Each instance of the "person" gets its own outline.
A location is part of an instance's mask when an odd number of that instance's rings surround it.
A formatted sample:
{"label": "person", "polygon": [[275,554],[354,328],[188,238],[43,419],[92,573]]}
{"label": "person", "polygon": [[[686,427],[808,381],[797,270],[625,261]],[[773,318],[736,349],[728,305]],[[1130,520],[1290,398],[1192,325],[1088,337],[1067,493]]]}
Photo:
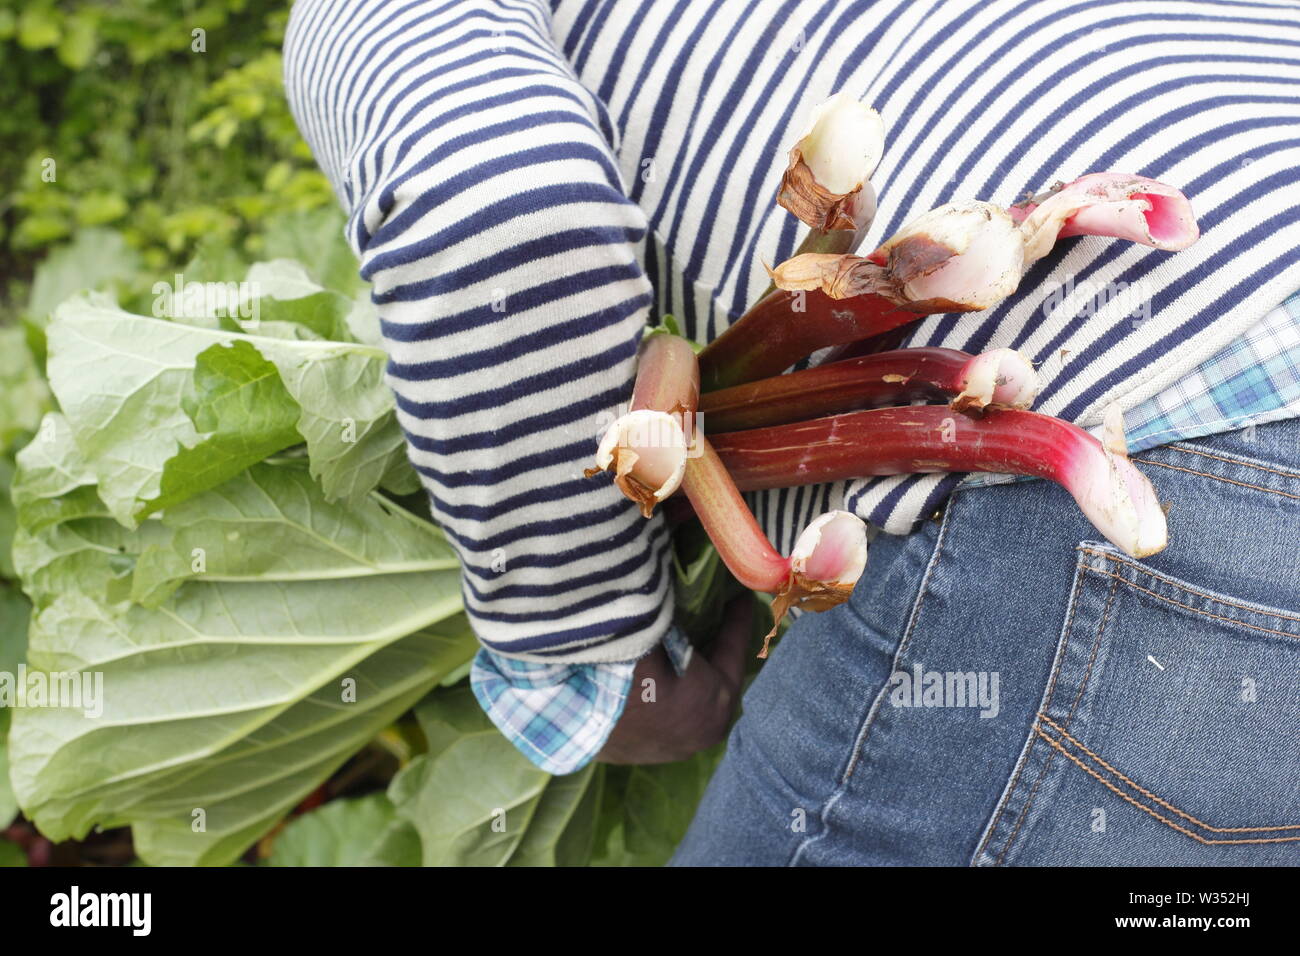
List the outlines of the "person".
{"label": "person", "polygon": [[[899,476],[751,495],[754,511],[781,552],[816,513],[844,506],[878,527],[866,572],[848,605],[797,620],[748,691],[725,756],[675,861],[682,864],[823,863],[1295,862],[1300,823],[1296,793],[1300,495],[1300,216],[1293,198],[1300,173],[1300,21],[1295,4],[1246,2],[794,0],[298,0],[285,37],[285,84],[296,120],[349,215],[347,230],[380,316],[400,422],[437,519],[462,558],[465,606],[482,645],[470,681],[487,715],[539,768],[567,774],[596,758],[635,763],[678,759],[723,739],[738,699],[749,622],[734,609],[707,659],[673,628],[669,536],[662,516],[647,520],[606,481],[585,479],[603,420],[629,398],[641,333],[668,312],[699,342],[717,337],[767,286],[765,266],[792,255],[804,229],[772,200],[787,154],[815,105],[843,90],[880,110],[888,139],[875,181],[880,210],[863,247],[872,248],[918,214],[956,198],[1008,202],[1090,171],[1121,170],[1167,181],[1191,197],[1203,236],[1177,255],[1095,237],[1065,241],[1029,271],[1015,296],[986,312],[923,319],[901,345],[1020,349],[1040,365],[1039,410],[1092,427],[1112,401],[1123,408],[1132,451],[1169,506],[1170,548],[1140,563],[1097,541],[1060,489],[1041,481],[1000,484],[952,475]],[[659,688],[652,704],[628,690],[649,677]]]}

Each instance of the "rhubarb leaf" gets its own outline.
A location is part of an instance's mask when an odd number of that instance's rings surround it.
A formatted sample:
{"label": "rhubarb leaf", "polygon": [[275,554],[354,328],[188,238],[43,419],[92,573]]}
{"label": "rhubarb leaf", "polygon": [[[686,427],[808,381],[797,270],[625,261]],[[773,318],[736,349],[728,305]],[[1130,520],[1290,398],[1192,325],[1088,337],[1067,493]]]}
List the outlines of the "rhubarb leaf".
{"label": "rhubarb leaf", "polygon": [[0,454],[7,453],[28,434],[35,431],[41,418],[50,406],[50,393],[29,349],[22,328],[0,328]]}
{"label": "rhubarb leaf", "polygon": [[50,525],[80,517],[109,515],[107,509],[100,500],[96,490],[94,473],[73,440],[71,428],[61,414],[52,411],[42,419],[36,437],[16,455],[17,467],[11,486],[11,496],[17,520],[24,531],[36,532]]}
{"label": "rhubarb leaf", "polygon": [[508,866],[585,866],[591,858],[603,779],[603,765],[592,763],[574,774],[552,777],[543,793],[542,798],[519,845],[508,861]]}
{"label": "rhubarb leaf", "polygon": [[112,284],[122,284],[134,278],[143,269],[143,262],[139,254],[128,246],[122,234],[112,230],[91,228],[79,230],[71,243],[54,250],[36,268],[26,314],[39,325],[43,326],[58,305],[79,292],[104,288]]}
{"label": "rhubarb leaf", "polygon": [[335,800],[292,820],[276,838],[267,865],[281,867],[336,866],[418,866],[420,862],[420,844],[418,835],[411,824],[399,818],[391,802],[384,793],[375,793],[360,798]]}
{"label": "rhubarb leaf", "polygon": [[8,745],[7,739],[10,720],[8,708],[0,707],[0,829],[6,828],[18,813],[18,803],[9,781],[9,772],[7,751]]}
{"label": "rhubarb leaf", "polygon": [[[12,564],[11,553],[12,542],[17,525],[16,511],[11,498],[11,489],[14,470],[14,464],[9,458],[0,456],[0,578],[12,578],[17,576]],[[0,637],[1,644],[4,637]]]}
{"label": "rhubarb leaf", "polygon": [[[132,531],[104,517],[79,516],[90,504],[80,480],[85,463],[68,449],[19,455],[20,510],[43,517],[42,529],[19,528],[14,560],[36,607],[28,642],[28,665],[39,670],[103,675],[103,717],[94,720],[74,708],[28,707],[15,712],[10,739],[11,779],[23,809],[52,840],[82,837],[92,826],[132,825],[140,858],[152,864],[230,863],[363,745],[474,654],[476,645],[463,615],[452,552],[438,530],[373,493],[347,509],[329,504],[301,461],[262,465],[192,500],[173,525],[153,517]],[[208,573],[190,563],[175,592],[153,609],[128,601],[142,558],[196,541],[208,542]],[[32,498],[42,489],[64,489],[80,502],[59,521],[59,508],[33,508]]]}
{"label": "rhubarb leaf", "polygon": [[667,862],[685,835],[703,793],[726,747],[721,744],[678,763],[607,768],[597,849],[591,864],[603,866],[661,866]]}
{"label": "rhubarb leaf", "polygon": [[[100,497],[118,521],[131,526],[160,503],[165,466],[184,449],[192,449],[208,437],[200,432],[184,407],[185,399],[201,392],[192,391],[199,356],[213,346],[245,343],[276,367],[285,390],[300,407],[295,428],[307,443],[311,470],[329,498],[360,499],[406,461],[403,439],[395,419],[393,397],[384,380],[385,353],[362,344],[280,339],[205,328],[131,315],[100,295],[73,299],[58,308],[48,331],[50,383],[80,449],[95,475]],[[203,490],[201,482],[186,483],[178,477],[168,482],[166,504]],[[238,405],[231,405],[217,415],[224,426]],[[209,450],[226,451],[225,441]]]}
{"label": "rhubarb leaf", "polygon": [[344,239],[345,218],[333,206],[310,211],[287,213],[277,218],[267,230],[263,244],[263,252],[269,259],[290,259],[302,264],[312,280],[322,287],[351,297],[368,292],[368,287],[360,278],[357,259]]}
{"label": "rhubarb leaf", "polygon": [[[431,537],[432,527],[400,508],[375,498],[365,508],[322,500],[303,466],[257,465],[211,492],[166,510],[160,524],[172,534],[144,549],[134,567],[132,599],[153,606],[185,580],[251,581],[318,579],[457,570],[458,563],[441,538]],[[267,526],[278,529],[274,537],[262,533]]]}
{"label": "rhubarb leaf", "polygon": [[424,865],[584,866],[592,855],[604,768],[592,763],[574,774],[554,777],[536,768],[500,734],[480,709],[468,688],[462,687],[437,692],[422,702],[416,710],[430,750],[415,760],[393,780],[388,793],[400,816],[411,821],[421,836]]}
{"label": "rhubarb leaf", "polygon": [[529,762],[485,716],[468,688],[461,687],[432,694],[416,710],[430,747],[427,753],[417,758],[394,778],[388,792],[400,816],[412,822],[421,836],[424,866],[504,866],[522,843],[552,777]]}
{"label": "rhubarb leaf", "polygon": [[216,486],[263,459],[301,441],[295,425],[301,409],[286,390],[274,365],[246,340],[229,343],[216,343],[197,355],[192,378],[187,382],[181,405],[198,432],[205,436],[191,447],[183,447],[163,466],[159,494],[138,513],[143,515],[184,500],[194,494]]}

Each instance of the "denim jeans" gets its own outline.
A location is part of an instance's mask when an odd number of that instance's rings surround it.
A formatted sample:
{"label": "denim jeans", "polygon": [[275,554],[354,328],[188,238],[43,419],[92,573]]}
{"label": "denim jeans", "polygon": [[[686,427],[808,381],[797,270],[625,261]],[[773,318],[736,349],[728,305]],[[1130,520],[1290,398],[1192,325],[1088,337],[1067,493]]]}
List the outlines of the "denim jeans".
{"label": "denim jeans", "polygon": [[1135,457],[1169,507],[1170,545],[1160,554],[1138,562],[1100,540],[1062,489],[1041,480],[957,492],[939,517],[908,537],[876,537],[866,573],[848,603],[827,613],[803,615],[790,629],[749,690],[722,762],[673,861],[675,865],[1296,865],[1300,856],[1300,421],[1291,420],[1148,450]]}

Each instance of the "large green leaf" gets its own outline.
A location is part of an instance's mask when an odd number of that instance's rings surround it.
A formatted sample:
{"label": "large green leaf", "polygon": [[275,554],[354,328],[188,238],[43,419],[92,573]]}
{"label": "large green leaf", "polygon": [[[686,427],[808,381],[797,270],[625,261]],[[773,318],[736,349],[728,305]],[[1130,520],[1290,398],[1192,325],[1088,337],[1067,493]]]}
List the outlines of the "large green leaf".
{"label": "large green leaf", "polygon": [[144,267],[139,254],[130,248],[121,234],[112,230],[91,228],[79,230],[72,242],[51,252],[36,269],[27,310],[30,317],[42,326],[60,303],[79,292],[100,289],[111,283],[122,284],[136,277]]}
{"label": "large green leaf", "polygon": [[0,829],[6,828],[18,812],[18,803],[9,781],[7,749],[7,739],[10,720],[8,708],[0,708]]}
{"label": "large green leaf", "polygon": [[654,765],[608,768],[602,807],[598,845],[592,863],[605,866],[661,866],[667,862],[684,836],[706,787],[725,749],[724,744],[680,762]]}
{"label": "large green leaf", "polygon": [[[78,447],[95,475],[99,496],[117,520],[131,526],[161,502],[167,463],[184,449],[193,449],[207,438],[186,409],[212,385],[210,378],[195,382],[201,354],[213,360],[212,346],[240,348],[239,357],[252,358],[239,342],[276,367],[285,391],[299,407],[296,428],[307,444],[311,470],[330,499],[360,500],[406,459],[403,439],[395,418],[393,397],[384,380],[385,353],[380,349],[348,342],[286,339],[240,333],[132,315],[103,296],[93,295],[71,299],[58,308],[48,330],[50,383]],[[253,451],[270,445],[268,434],[280,435],[280,417],[241,423],[241,414],[266,415],[263,409],[243,406],[218,384],[216,391],[226,403],[203,424],[217,425],[224,440],[207,448],[208,454],[245,452],[225,465],[199,472],[187,467],[188,484],[178,475],[167,485],[167,505],[209,488],[207,483],[248,465]],[[258,437],[239,445],[231,436],[245,432]],[[255,376],[256,363],[251,361],[238,375]]]}
{"label": "large green leaf", "polygon": [[11,484],[11,496],[19,525],[28,532],[38,532],[53,524],[89,516],[107,517],[109,512],[97,494],[94,473],[73,439],[71,427],[61,413],[51,412],[42,419],[36,437],[17,454],[18,467]]}
{"label": "large green leaf", "polygon": [[429,749],[394,778],[388,793],[400,816],[413,824],[420,836],[425,866],[558,866],[585,865],[592,855],[604,768],[592,763],[573,775],[554,777],[538,769],[505,739],[482,712],[469,689],[463,686],[433,693],[416,709]]}
{"label": "large green leaf", "polygon": [[31,611],[31,604],[14,583],[9,581],[0,581],[0,672],[13,672],[25,657],[28,625]]}
{"label": "large green leaf", "polygon": [[553,777],[548,783],[541,800],[519,845],[508,861],[508,866],[585,866],[592,854],[603,783],[604,767],[592,762],[580,771],[566,776]]}
{"label": "large green leaf", "polygon": [[[262,835],[379,732],[423,696],[441,672],[474,653],[475,643],[465,618],[458,617],[379,650],[340,674],[355,682],[361,693],[356,703],[340,704],[340,679],[335,679],[232,747],[181,774],[141,782],[138,802],[131,803],[106,825],[133,823],[136,847],[142,858],[157,865],[220,864],[231,860]],[[207,833],[197,834],[191,829],[194,808],[205,808]]]}
{"label": "large green leaf", "polygon": [[[184,580],[263,582],[325,580],[386,575],[454,571],[459,565],[443,539],[425,522],[389,502],[373,497],[364,508],[323,500],[304,467],[286,464],[256,466],[208,493],[166,510],[160,524],[172,534],[144,548],[134,568],[132,597],[139,603],[152,606]],[[269,526],[277,531],[273,536],[264,532]]]}
{"label": "large green leaf", "polygon": [[322,866],[418,866],[420,862],[420,843],[417,833],[410,823],[399,818],[386,794],[378,793],[355,799],[334,800],[315,810],[294,819],[275,839],[273,851],[266,865],[285,867]]}
{"label": "large green leaf", "polygon": [[290,259],[304,265],[312,280],[322,287],[350,297],[360,294],[368,294],[368,287],[360,278],[357,259],[343,238],[345,219],[336,206],[280,216],[269,228],[264,238],[263,252],[271,259]]}
{"label": "large green leaf", "polygon": [[11,498],[11,489],[14,470],[14,463],[7,457],[0,455],[0,578],[12,578],[16,576],[11,559],[11,547],[17,524],[16,511]]}
{"label": "large green leaf", "polygon": [[425,866],[504,866],[523,840],[551,777],[524,758],[486,718],[468,688],[463,687],[437,693],[422,703],[416,712],[429,743],[429,749],[395,777],[388,791],[399,815],[413,823],[420,835]]}
{"label": "large green leaf", "polygon": [[[25,657],[28,623],[32,606],[19,590],[9,582],[0,581],[0,673],[15,673]],[[4,828],[15,817],[18,808],[17,801],[10,784],[7,752],[10,715],[8,708],[0,707],[0,829]]]}
{"label": "large green leaf", "polygon": [[[16,712],[11,737],[12,781],[22,807],[51,840],[80,837],[92,826],[133,825],[138,852],[149,863],[222,863],[231,861],[381,729],[472,656],[475,645],[462,611],[453,554],[438,530],[372,493],[348,508],[328,503],[302,462],[265,463],[130,530],[78,507],[64,520],[32,505],[43,486],[85,496],[83,462],[54,441],[48,449],[21,455],[16,483],[22,512],[43,517],[40,530],[20,529],[14,559],[36,606],[27,649],[30,667],[104,675],[103,716],[95,720],[72,708],[25,708]],[[148,591],[177,589],[154,608],[130,602],[136,574],[153,575]],[[204,548],[204,562],[192,561],[194,547]]]}
{"label": "large green leaf", "polygon": [[167,507],[203,489],[212,488],[256,462],[301,441],[295,425],[301,410],[285,388],[274,365],[247,341],[214,344],[197,355],[193,374],[182,400],[182,407],[200,434],[207,436],[191,447],[183,447],[164,466],[158,497],[152,500],[143,513]]}
{"label": "large green leaf", "polygon": [[23,329],[16,327],[0,328],[0,455],[8,452],[24,434],[35,430],[42,416],[50,405],[50,393],[28,346]]}

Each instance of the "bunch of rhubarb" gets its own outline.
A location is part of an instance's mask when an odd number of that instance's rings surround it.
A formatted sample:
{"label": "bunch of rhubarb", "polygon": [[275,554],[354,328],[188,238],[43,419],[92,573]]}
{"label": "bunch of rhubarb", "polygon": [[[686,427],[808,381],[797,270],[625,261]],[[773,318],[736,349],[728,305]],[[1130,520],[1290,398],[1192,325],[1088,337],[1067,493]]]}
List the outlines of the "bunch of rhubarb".
{"label": "bunch of rhubarb", "polygon": [[[942,348],[875,350],[881,337],[929,314],[985,310],[1015,293],[1027,268],[1063,237],[1086,235],[1121,238],[1171,252],[1187,247],[1199,236],[1190,205],[1178,190],[1140,175],[1093,173],[1006,208],[982,201],[951,202],[917,218],[865,257],[854,254],[877,208],[871,177],[884,149],[884,127],[877,112],[841,93],[820,107],[791,152],[776,201],[811,227],[796,256],[769,270],[774,287],[702,351],[671,331],[656,328],[643,342],[630,409],[601,438],[592,475],[607,471],[648,518],[656,505],[681,492],[735,579],[746,587],[772,594],[776,626],[789,609],[823,610],[846,600],[866,566],[867,530],[863,520],[842,510],[825,513],[804,529],[788,558],[777,553],[743,500],[742,492],[880,475],[981,471],[1047,478],[1062,485],[1104,537],[1134,558],[1155,554],[1167,545],[1166,514],[1151,483],[1129,460],[1119,408],[1108,410],[1101,441],[1069,422],[1030,411],[1039,386],[1033,363],[1015,350],[997,349],[977,356]],[[789,368],[828,347],[830,360],[793,373]]]}

